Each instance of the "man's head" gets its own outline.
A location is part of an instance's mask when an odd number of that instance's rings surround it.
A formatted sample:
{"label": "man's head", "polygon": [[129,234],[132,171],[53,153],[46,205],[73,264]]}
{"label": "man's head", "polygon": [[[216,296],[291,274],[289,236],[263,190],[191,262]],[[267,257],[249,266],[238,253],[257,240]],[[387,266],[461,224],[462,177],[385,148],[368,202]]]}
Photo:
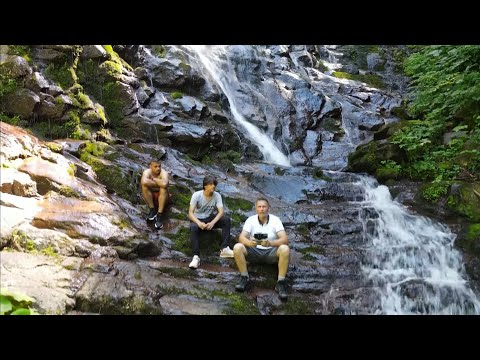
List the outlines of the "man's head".
{"label": "man's head", "polygon": [[211,175],[208,175],[204,177],[203,182],[203,190],[205,190],[208,188],[206,187],[211,187],[211,185],[213,185],[212,189],[214,190],[217,185],[217,181],[215,177]]}
{"label": "man's head", "polygon": [[269,210],[270,206],[268,201],[266,198],[260,197],[256,199],[255,205],[257,214],[262,217],[268,215]]}
{"label": "man's head", "polygon": [[149,167],[153,175],[159,175],[161,172],[161,162],[156,160],[152,160],[149,164]]}

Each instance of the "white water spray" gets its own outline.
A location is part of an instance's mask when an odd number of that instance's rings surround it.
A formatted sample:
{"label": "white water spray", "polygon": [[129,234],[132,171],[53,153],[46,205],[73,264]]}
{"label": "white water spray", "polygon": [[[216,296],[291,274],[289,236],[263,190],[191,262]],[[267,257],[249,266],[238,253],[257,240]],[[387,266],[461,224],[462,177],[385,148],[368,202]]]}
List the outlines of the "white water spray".
{"label": "white water spray", "polygon": [[480,314],[480,302],[467,283],[460,254],[453,246],[455,235],[444,225],[436,223],[425,217],[409,214],[401,204],[392,201],[388,188],[382,185],[376,186],[372,178],[362,178],[362,185],[366,190],[366,198],[362,205],[364,210],[361,220],[364,225],[364,233],[366,237],[366,259],[363,270],[380,295],[381,308],[380,312],[386,314]]}

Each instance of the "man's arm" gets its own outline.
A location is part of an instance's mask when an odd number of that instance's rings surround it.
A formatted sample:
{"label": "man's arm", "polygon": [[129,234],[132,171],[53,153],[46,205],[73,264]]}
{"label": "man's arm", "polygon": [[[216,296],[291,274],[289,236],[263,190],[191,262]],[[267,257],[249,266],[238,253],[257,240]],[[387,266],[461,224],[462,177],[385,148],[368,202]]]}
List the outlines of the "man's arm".
{"label": "man's arm", "polygon": [[285,244],[286,245],[290,244],[289,243],[288,237],[285,230],[280,230],[282,231],[277,232],[278,239],[274,240],[263,240],[261,243],[262,246],[267,246],[278,247]]}
{"label": "man's arm", "polygon": [[154,178],[155,185],[161,188],[165,188],[165,190],[168,186],[169,182],[168,172],[166,170],[162,169],[160,176],[156,178]]}
{"label": "man's arm", "polygon": [[224,212],[223,207],[217,207],[218,212],[214,219],[210,221],[210,222],[206,224],[206,230],[211,230],[216,223],[223,217]]}
{"label": "man's arm", "polygon": [[197,224],[199,228],[203,230],[204,229],[206,224],[205,223],[200,221],[194,214],[195,205],[190,205],[189,207],[188,214],[188,218],[193,222]]}
{"label": "man's arm", "polygon": [[243,229],[239,237],[239,242],[243,244],[244,246],[249,247],[254,247],[257,245],[256,241],[250,240],[250,236],[248,232],[244,230]]}
{"label": "man's arm", "polygon": [[158,186],[156,182],[150,179],[149,178],[149,169],[145,169],[143,173],[141,179],[141,185],[143,186],[152,187],[156,187]]}

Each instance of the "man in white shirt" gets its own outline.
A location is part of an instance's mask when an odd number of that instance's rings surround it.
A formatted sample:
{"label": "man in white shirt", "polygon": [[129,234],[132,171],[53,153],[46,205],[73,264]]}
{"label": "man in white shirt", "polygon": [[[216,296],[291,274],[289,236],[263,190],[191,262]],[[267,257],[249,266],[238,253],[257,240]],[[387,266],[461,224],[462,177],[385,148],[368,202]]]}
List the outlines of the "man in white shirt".
{"label": "man in white shirt", "polygon": [[246,221],[239,237],[239,242],[235,245],[233,250],[235,261],[240,272],[241,278],[240,283],[235,286],[236,290],[242,292],[246,289],[249,279],[247,267],[247,263],[260,263],[273,264],[278,263],[278,281],[275,289],[279,294],[280,300],[286,300],[288,296],[287,291],[285,277],[288,269],[290,250],[288,245],[289,241],[283,225],[280,219],[276,216],[269,213],[270,206],[268,200],[264,198],[258,198],[256,201],[256,209],[257,215],[250,216]]}
{"label": "man in white shirt", "polygon": [[222,228],[222,242],[221,246],[220,257],[233,258],[233,252],[229,246],[231,222],[230,217],[224,213],[223,204],[221,196],[215,189],[217,184],[217,179],[213,176],[206,176],[203,180],[203,190],[195,192],[192,196],[189,207],[188,216],[191,221],[190,226],[192,248],[194,256],[189,266],[192,269],[197,269],[200,264],[200,258],[199,239],[201,231],[209,231],[215,228]]}

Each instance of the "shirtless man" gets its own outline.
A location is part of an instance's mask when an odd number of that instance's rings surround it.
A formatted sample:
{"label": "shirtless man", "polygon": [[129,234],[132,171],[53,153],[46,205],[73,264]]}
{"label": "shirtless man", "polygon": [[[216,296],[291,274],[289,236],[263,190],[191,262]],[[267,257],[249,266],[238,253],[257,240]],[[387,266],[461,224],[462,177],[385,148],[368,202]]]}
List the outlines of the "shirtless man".
{"label": "shirtless man", "polygon": [[[155,220],[155,228],[160,230],[163,226],[163,212],[166,204],[169,198],[168,187],[169,181],[168,172],[164,169],[161,168],[161,162],[153,159],[149,164],[149,168],[144,171],[142,175],[141,182],[142,195],[150,209],[147,219],[151,221]],[[155,209],[155,200],[158,200],[158,210]]]}

